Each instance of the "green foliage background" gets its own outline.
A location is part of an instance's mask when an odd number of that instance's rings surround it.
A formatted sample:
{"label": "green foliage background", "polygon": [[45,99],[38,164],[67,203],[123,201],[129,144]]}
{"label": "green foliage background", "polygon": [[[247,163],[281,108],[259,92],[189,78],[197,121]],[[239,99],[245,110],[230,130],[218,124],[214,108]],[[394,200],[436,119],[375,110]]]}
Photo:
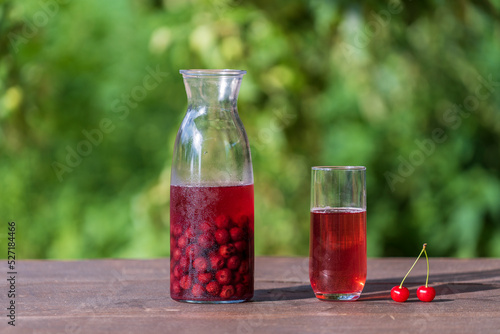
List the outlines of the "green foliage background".
{"label": "green foliage background", "polygon": [[[165,257],[169,249],[169,172],[175,136],[186,109],[186,98],[179,68],[234,68],[247,70],[240,93],[239,110],[251,143],[255,176],[256,254],[306,255],[308,251],[310,166],[317,165],[367,165],[369,256],[413,256],[426,241],[432,256],[500,256],[500,45],[499,2],[482,1],[368,1],[280,0],[274,1],[100,0],[3,0],[0,6],[0,219],[17,221],[18,255],[25,258]],[[98,129],[103,119],[109,119],[113,128],[71,172],[62,173],[60,181],[51,165],[55,162],[66,164],[67,153],[85,139],[83,131]],[[124,118],[112,111],[142,83],[150,68],[169,74],[140,101],[132,101]],[[443,142],[432,141],[435,129],[443,129]],[[452,111],[454,105],[469,105],[461,114]],[[433,153],[426,153],[416,142],[426,143]],[[0,240],[6,242],[6,227]],[[487,88],[481,80],[492,81]]]}

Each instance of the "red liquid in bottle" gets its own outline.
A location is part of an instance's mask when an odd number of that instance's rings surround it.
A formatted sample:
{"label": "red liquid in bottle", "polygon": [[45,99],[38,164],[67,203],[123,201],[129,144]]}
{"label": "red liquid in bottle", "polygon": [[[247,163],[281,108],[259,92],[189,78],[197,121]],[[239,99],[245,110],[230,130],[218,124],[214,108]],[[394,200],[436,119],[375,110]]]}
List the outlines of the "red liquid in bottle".
{"label": "red liquid in bottle", "polygon": [[171,204],[170,214],[171,224],[170,283],[171,297],[175,300],[209,302],[238,301],[249,300],[253,297],[254,243],[254,202],[253,185],[244,185],[240,186],[195,187],[185,186],[170,186]]}
{"label": "red liquid in bottle", "polygon": [[361,209],[338,209],[331,208],[327,209],[313,209],[311,213],[310,246],[310,266],[309,271],[311,285],[318,298],[330,299],[326,295],[346,294],[360,294],[365,284],[367,272],[366,239],[366,211]]}

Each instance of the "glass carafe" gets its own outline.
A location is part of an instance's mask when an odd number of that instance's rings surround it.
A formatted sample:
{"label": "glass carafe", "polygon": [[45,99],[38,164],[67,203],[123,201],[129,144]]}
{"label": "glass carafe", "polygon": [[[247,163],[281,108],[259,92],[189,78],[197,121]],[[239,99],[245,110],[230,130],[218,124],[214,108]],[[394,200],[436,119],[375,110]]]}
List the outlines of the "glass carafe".
{"label": "glass carafe", "polygon": [[170,292],[173,299],[179,301],[206,303],[229,303],[242,302],[252,298],[254,289],[254,203],[253,176],[250,149],[246,133],[238,114],[237,101],[241,80],[246,71],[232,70],[181,70],[188,99],[188,108],[177,135],[174,150],[171,174],[170,203],[170,231],[171,235],[170,258]]}

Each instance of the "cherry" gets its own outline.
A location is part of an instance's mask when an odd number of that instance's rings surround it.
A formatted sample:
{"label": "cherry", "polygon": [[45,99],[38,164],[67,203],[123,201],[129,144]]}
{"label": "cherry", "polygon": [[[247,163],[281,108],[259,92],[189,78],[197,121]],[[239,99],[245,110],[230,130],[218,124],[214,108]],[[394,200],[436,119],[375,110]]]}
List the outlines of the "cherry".
{"label": "cherry", "polygon": [[238,271],[239,271],[240,274],[246,274],[249,270],[249,264],[248,260],[243,260],[245,261],[242,261]]}
{"label": "cherry", "polygon": [[214,253],[212,254],[211,254],[209,259],[210,259],[211,268],[215,270],[218,270],[223,268],[225,264],[225,260],[224,259],[220,254]]}
{"label": "cherry", "polygon": [[399,302],[404,302],[408,299],[409,295],[409,291],[406,287],[396,286],[391,289],[391,297],[394,301]]}
{"label": "cherry", "polygon": [[404,281],[414,267],[417,262],[421,256],[425,251],[425,249],[427,245],[428,244],[424,243],[422,250],[417,258],[407,273],[404,277],[400,285],[396,286],[391,289],[391,297],[394,301],[399,302],[404,302],[408,299],[409,295],[409,290],[405,287],[403,287],[403,285]]}
{"label": "cherry", "polygon": [[422,286],[417,289],[417,295],[418,299],[424,302],[431,302],[434,298],[436,294],[435,288],[431,287]]}
{"label": "cherry", "polygon": [[199,245],[195,244],[192,244],[188,246],[185,251],[186,256],[190,258],[195,258],[201,251],[201,249]]}
{"label": "cherry", "polygon": [[212,279],[212,274],[210,273],[200,273],[198,276],[198,281],[203,284],[205,284],[209,283]]}
{"label": "cherry", "polygon": [[177,244],[179,248],[183,249],[187,246],[189,242],[188,238],[184,235],[182,236],[178,239]]}
{"label": "cherry", "polygon": [[417,290],[417,295],[418,299],[424,302],[431,302],[434,298],[436,294],[436,290],[432,287],[428,287],[429,270],[429,262],[427,253],[425,249],[426,248],[426,244],[424,244],[424,248],[423,250],[426,257],[427,271],[426,282],[425,286],[420,286]]}
{"label": "cherry", "polygon": [[190,227],[188,227],[185,232],[184,235],[189,239],[190,239],[194,238],[196,234],[195,233],[194,228]]}
{"label": "cherry", "polygon": [[226,268],[218,271],[215,276],[218,282],[222,285],[226,285],[230,283],[231,283],[232,278],[232,274],[230,270]]}
{"label": "cherry", "polygon": [[214,281],[208,283],[206,287],[206,291],[210,294],[215,296],[219,294],[221,288],[218,282]]}
{"label": "cherry", "polygon": [[196,270],[200,272],[203,272],[207,270],[208,264],[206,259],[201,257],[194,259],[193,265]]}
{"label": "cherry", "polygon": [[211,248],[214,244],[215,242],[213,236],[210,234],[203,234],[205,235],[201,235],[198,239],[198,242],[201,247],[206,249]]}
{"label": "cherry", "polygon": [[244,237],[244,233],[242,229],[238,227],[234,227],[230,229],[230,231],[231,239],[236,242],[242,240]]}
{"label": "cherry", "polygon": [[190,261],[189,259],[185,257],[181,257],[178,264],[180,269],[182,272],[186,272],[189,271],[190,267]]}
{"label": "cherry", "polygon": [[232,297],[234,295],[235,291],[234,287],[231,285],[226,285],[222,287],[222,292],[221,290],[220,296],[221,298],[228,299]]}
{"label": "cherry", "polygon": [[205,290],[202,285],[198,284],[195,284],[192,289],[191,291],[194,297],[199,297],[204,294]]}
{"label": "cherry", "polygon": [[190,276],[188,275],[184,275],[180,280],[180,287],[185,290],[189,289],[190,288],[192,284],[192,280]]}
{"label": "cherry", "polygon": [[172,231],[174,236],[178,237],[178,236],[182,235],[183,231],[182,227],[180,226],[175,226]]}
{"label": "cherry", "polygon": [[228,259],[227,264],[227,268],[232,269],[230,270],[235,270],[239,268],[241,263],[241,261],[239,257],[235,255]]}
{"label": "cherry", "polygon": [[227,244],[229,242],[230,238],[229,232],[225,229],[218,229],[215,233],[215,237],[218,244],[221,245]]}
{"label": "cherry", "polygon": [[225,258],[229,258],[234,255],[234,254],[236,251],[236,249],[233,244],[226,244],[228,245],[223,245],[219,248],[219,252],[221,256]]}
{"label": "cherry", "polygon": [[215,227],[211,224],[207,222],[205,222],[201,224],[199,228],[203,233],[208,233],[213,232],[214,228]]}
{"label": "cherry", "polygon": [[174,294],[180,294],[181,292],[181,288],[179,284],[179,282],[175,281],[173,281],[171,285],[171,293]]}
{"label": "cherry", "polygon": [[229,228],[230,224],[228,217],[224,216],[225,215],[221,215],[217,217],[216,217],[215,221],[216,225],[219,229],[225,229]]}
{"label": "cherry", "polygon": [[172,253],[172,261],[177,261],[181,258],[182,254],[182,252],[179,248],[175,248],[173,252]]}
{"label": "cherry", "polygon": [[173,276],[178,279],[181,278],[184,272],[180,267],[179,265],[176,265],[173,270]]}

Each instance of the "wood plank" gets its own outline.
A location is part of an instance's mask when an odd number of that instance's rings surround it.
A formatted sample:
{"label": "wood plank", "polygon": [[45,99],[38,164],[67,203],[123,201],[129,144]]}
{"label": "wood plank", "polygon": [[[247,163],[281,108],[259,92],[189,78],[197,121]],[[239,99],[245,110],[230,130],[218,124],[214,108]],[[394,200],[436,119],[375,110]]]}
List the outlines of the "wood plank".
{"label": "wood plank", "polygon": [[[410,300],[403,304],[390,301],[389,290],[400,281],[414,259],[369,259],[368,280],[361,299],[356,302],[323,302],[315,298],[308,282],[308,263],[306,258],[287,258],[259,257],[256,261],[256,292],[253,302],[230,305],[195,305],[175,302],[169,298],[169,267],[167,259],[147,260],[35,261],[22,261],[18,268],[17,327],[6,326],[5,315],[0,327],[1,333],[181,333],[347,333],[364,331],[393,333],[429,332],[454,333],[477,332],[500,332],[500,259],[461,260],[457,259],[431,259],[431,284],[437,288],[438,295],[433,303],[420,303],[415,296],[416,288],[425,282],[425,263],[418,264],[405,284],[412,292]],[[2,306],[7,297],[2,293]]]}

